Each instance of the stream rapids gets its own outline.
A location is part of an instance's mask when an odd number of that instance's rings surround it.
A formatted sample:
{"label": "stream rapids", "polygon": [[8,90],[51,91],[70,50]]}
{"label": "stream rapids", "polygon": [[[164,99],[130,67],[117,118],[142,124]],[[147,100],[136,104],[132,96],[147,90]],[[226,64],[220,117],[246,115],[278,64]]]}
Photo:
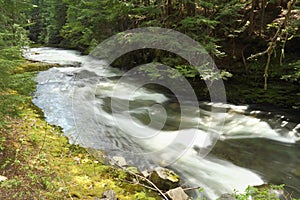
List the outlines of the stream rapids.
{"label": "stream rapids", "polygon": [[[118,84],[118,80],[122,76],[122,72],[107,65],[105,61],[82,55],[78,51],[44,47],[42,48],[33,48],[25,52],[24,56],[31,60],[60,64],[62,67],[55,67],[39,73],[36,79],[38,85],[34,96],[33,103],[42,109],[48,123],[62,127],[64,133],[69,139],[71,143],[76,143],[88,148],[98,149],[105,152],[111,158],[118,156],[124,157],[129,165],[133,165],[142,170],[148,169],[160,165],[164,165],[164,160],[172,161],[169,166],[182,176],[186,185],[201,186],[204,190],[204,196],[209,199],[216,199],[224,193],[232,193],[236,190],[242,192],[250,185],[260,185],[264,183],[285,184],[288,190],[293,193],[294,197],[300,197],[300,136],[300,126],[299,115],[289,115],[287,111],[282,112],[273,108],[269,110],[260,110],[248,105],[221,104],[208,102],[200,102],[197,108],[190,105],[185,106],[187,115],[181,116],[179,105],[164,94],[155,89],[143,88],[134,91],[134,95],[130,95],[134,87],[134,83]],[[188,136],[192,130],[194,136],[188,145],[179,142],[178,145],[169,145],[179,133]],[[225,115],[225,121],[211,120],[211,108],[221,108],[226,111],[220,114]],[[199,149],[206,149],[215,143],[211,139],[210,134],[218,134],[218,140],[208,155],[199,157]],[[167,113],[167,118],[164,127],[158,127],[156,122],[160,122]],[[130,109],[125,111],[121,105],[128,101],[130,102]],[[111,101],[117,102],[115,113],[112,112]],[[216,131],[206,126],[211,122]],[[177,124],[183,121],[183,125],[179,130]],[[133,120],[136,126],[131,126]],[[222,131],[217,130],[222,126]]]}

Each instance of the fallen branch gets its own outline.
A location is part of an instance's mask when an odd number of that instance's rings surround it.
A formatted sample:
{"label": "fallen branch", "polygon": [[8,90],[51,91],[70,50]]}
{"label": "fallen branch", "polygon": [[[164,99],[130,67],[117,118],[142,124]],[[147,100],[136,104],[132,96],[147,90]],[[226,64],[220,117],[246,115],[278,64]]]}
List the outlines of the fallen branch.
{"label": "fallen branch", "polygon": [[185,191],[187,191],[199,189],[202,187],[198,186],[197,187],[185,188],[182,189]]}
{"label": "fallen branch", "polygon": [[123,170],[124,170],[130,174],[133,175],[138,178],[149,183],[152,187],[153,185],[154,190],[158,192],[165,200],[169,200],[167,196],[165,195],[163,191],[158,188],[154,183],[147,178],[143,176],[133,172],[125,168],[124,168],[116,163],[114,163],[114,165]]}
{"label": "fallen branch", "polygon": [[168,200],[167,196],[151,181],[147,178],[135,173],[128,170],[126,170],[127,172],[141,179],[142,180],[146,181],[147,182],[155,188],[162,196],[165,200]]}
{"label": "fallen branch", "polygon": [[147,185],[143,184],[138,181],[138,182],[129,181],[125,180],[121,180],[128,183],[133,184],[139,185],[151,190],[156,191],[158,191],[156,189]]}

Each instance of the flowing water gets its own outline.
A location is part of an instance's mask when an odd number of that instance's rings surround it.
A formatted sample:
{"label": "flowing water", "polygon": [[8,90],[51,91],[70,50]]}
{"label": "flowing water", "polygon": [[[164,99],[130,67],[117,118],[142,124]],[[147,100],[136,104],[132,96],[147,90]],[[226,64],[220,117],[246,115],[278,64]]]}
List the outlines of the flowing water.
{"label": "flowing water", "polygon": [[[118,83],[122,73],[106,64],[105,60],[98,60],[88,56],[83,56],[75,51],[52,48],[33,48],[26,52],[25,57],[34,60],[61,64],[65,67],[53,68],[39,73],[36,79],[38,84],[33,102],[43,110],[47,121],[63,128],[64,133],[72,143],[80,143],[83,147],[103,150],[111,158],[118,156],[124,157],[129,165],[134,165],[143,170],[172,161],[170,167],[183,176],[186,185],[194,185],[203,187],[205,196],[209,199],[215,199],[225,193],[231,193],[235,190],[242,191],[249,185],[259,185],[265,183],[286,184],[289,191],[293,192],[295,197],[300,197],[300,143],[300,120],[297,112],[278,111],[273,108],[266,111],[259,110],[246,105],[242,106],[204,102],[199,103],[200,107],[195,108],[192,104],[180,105],[166,94],[144,87],[132,92],[135,88],[134,82]],[[220,121],[216,120],[212,121],[212,108],[221,108],[225,111],[217,113],[220,117]],[[204,157],[200,150],[210,149],[214,145],[211,153]],[[218,141],[215,145],[211,135],[218,135]],[[180,106],[185,108],[185,115],[181,117]],[[130,102],[128,110],[124,110],[123,104]],[[164,127],[158,122],[166,120]],[[168,145],[176,140],[176,145]],[[182,141],[178,142],[176,137],[180,137]],[[111,108],[114,101],[114,110]],[[188,137],[192,133],[194,137]],[[226,117],[224,122],[222,116]],[[184,142],[185,138],[189,142]],[[178,127],[181,122],[182,126]]]}

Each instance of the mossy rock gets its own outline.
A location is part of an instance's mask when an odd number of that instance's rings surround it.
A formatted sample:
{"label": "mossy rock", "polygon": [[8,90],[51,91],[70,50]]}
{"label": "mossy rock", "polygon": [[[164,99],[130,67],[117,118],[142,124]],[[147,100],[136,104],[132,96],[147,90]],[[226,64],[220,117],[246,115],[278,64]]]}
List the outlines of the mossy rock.
{"label": "mossy rock", "polygon": [[50,63],[36,62],[28,61],[16,67],[13,71],[14,74],[18,74],[26,72],[43,71],[47,70],[53,67],[60,67],[60,65],[55,63]]}
{"label": "mossy rock", "polygon": [[168,191],[169,190],[175,188],[179,186],[180,176],[175,173],[174,171],[164,168],[160,167],[156,167],[152,173],[150,174],[149,178],[156,186],[162,190]]}

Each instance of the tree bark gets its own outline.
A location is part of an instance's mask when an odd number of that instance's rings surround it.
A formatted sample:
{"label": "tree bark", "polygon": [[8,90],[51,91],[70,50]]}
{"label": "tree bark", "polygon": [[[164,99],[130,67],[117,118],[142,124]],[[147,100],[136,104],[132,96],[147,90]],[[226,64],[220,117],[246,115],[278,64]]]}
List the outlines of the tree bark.
{"label": "tree bark", "polygon": [[254,30],[254,10],[256,3],[257,0],[252,0],[251,8],[250,19],[250,24],[249,33],[252,34]]}

